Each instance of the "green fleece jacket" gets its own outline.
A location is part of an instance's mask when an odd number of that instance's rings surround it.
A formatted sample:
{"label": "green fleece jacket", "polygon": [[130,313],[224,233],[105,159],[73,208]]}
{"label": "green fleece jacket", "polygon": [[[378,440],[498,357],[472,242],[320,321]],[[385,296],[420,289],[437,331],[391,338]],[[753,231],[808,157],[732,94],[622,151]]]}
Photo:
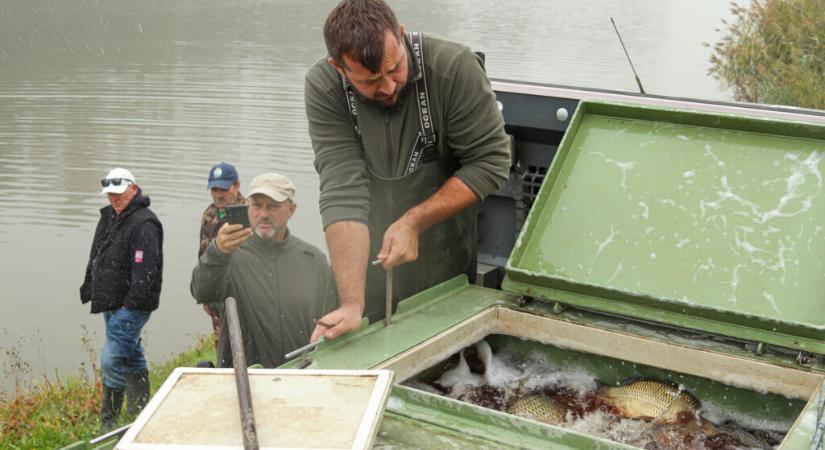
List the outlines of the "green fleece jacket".
{"label": "green fleece jacket", "polygon": [[[283,363],[285,354],[308,343],[316,319],[338,306],[337,290],[325,255],[317,248],[290,234],[282,241],[264,240],[254,234],[230,256],[219,251],[212,240],[193,271],[190,289],[198,303],[222,303],[229,296],[236,298],[248,365],[259,363],[268,368],[275,367]],[[226,314],[221,314],[221,329],[217,352],[219,367],[232,367],[232,358]]]}
{"label": "green fleece jacket", "polygon": [[[320,209],[324,227],[343,220],[367,222],[370,208],[368,166],[379,176],[390,178],[402,176],[419,129],[419,118],[413,85],[397,107],[388,110],[356,100],[358,124],[362,131],[363,145],[355,131],[348,101],[336,72],[324,57],[311,68],[305,77],[305,101],[310,135],[315,155],[314,163],[320,178]],[[429,95],[435,129],[439,135],[438,146],[440,157],[454,160],[458,169],[452,174],[460,179],[481,199],[500,188],[506,180],[511,162],[510,148],[504,130],[504,122],[480,59],[468,47],[428,34],[424,34],[424,65],[430,84]],[[414,62],[409,37],[405,36],[412,82],[422,77],[422,68]]]}

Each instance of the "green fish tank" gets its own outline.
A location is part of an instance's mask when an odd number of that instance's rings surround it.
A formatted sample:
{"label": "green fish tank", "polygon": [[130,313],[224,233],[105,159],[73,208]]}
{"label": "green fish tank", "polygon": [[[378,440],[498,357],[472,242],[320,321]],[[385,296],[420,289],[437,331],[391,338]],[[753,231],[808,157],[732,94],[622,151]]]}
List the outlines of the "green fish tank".
{"label": "green fish tank", "polygon": [[[472,285],[462,275],[400,302],[391,324],[377,323],[327,343],[282,368],[393,370],[395,382],[376,437],[375,448],[606,449],[663,448],[746,448],[821,449],[825,415],[825,182],[825,125],[631,104],[580,101],[507,262],[501,290]],[[628,416],[639,381],[696,405],[695,417],[658,423],[643,413],[621,419],[638,425],[724,435],[731,440],[667,441],[663,433],[646,441],[597,432],[581,423],[582,417],[611,408]],[[567,409],[557,424],[516,413],[513,400],[547,387],[577,388],[594,411]],[[730,421],[769,436],[755,443],[734,432]]]}
{"label": "green fish tank", "polygon": [[[823,427],[825,330],[825,197],[825,130],[822,126],[721,114],[599,102],[580,102],[509,259],[500,291],[473,286],[460,277],[402,302],[391,325],[376,324],[344,340],[327,343],[311,355],[311,368],[382,368],[395,370],[397,384],[389,401],[377,444],[391,448],[640,448],[634,445],[507,413],[506,404],[472,404],[426,388],[468,359],[461,351],[483,342],[515,368],[536,362],[535,378],[574,373],[612,387],[643,379],[673,383],[699,400],[701,418],[710,417],[718,428],[728,419],[775,434],[766,448],[815,448]],[[757,445],[742,438],[727,448],[750,448]],[[677,444],[659,443],[659,448],[682,448]],[[469,371],[466,376],[483,376],[484,370]]]}

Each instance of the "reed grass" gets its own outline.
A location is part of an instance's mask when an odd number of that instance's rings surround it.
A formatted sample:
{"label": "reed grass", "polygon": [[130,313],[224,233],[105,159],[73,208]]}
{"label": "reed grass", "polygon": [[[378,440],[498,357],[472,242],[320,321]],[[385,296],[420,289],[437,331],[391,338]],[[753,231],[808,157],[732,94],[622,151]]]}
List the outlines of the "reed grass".
{"label": "reed grass", "polygon": [[721,81],[724,86],[732,88],[736,100],[759,103],[778,104],[820,109],[825,109],[825,0],[755,0],[743,6],[732,3],[733,22],[729,23],[723,21],[726,33],[721,40],[712,46],[709,74]]}
{"label": "reed grass", "polygon": [[[47,377],[25,383],[26,378],[31,372],[28,363],[22,360],[14,347],[5,350],[7,358],[10,362],[6,368],[6,376],[15,376],[15,385],[13,390],[0,396],[0,449],[51,449],[60,448],[80,440],[88,440],[98,434],[102,387],[97,362],[97,352],[84,329],[80,340],[88,356],[89,366],[83,367],[76,373],[64,378],[57,375],[51,379]],[[193,366],[200,360],[215,360],[215,350],[211,336],[199,336],[191,349],[161,364],[150,364],[150,379],[152,394],[176,367]],[[129,424],[134,418],[123,415],[119,424]]]}

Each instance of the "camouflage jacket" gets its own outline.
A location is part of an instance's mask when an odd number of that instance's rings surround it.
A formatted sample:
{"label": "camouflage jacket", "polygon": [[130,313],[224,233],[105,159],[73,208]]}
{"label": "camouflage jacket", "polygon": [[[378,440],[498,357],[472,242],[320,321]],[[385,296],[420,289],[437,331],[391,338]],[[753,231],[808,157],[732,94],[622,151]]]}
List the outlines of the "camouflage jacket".
{"label": "camouflage jacket", "polygon": [[[200,232],[200,243],[198,257],[202,256],[211,240],[216,236],[220,227],[225,221],[224,217],[225,211],[219,211],[215,204],[213,203],[207,207],[202,216]],[[245,203],[245,197],[239,192],[234,202],[230,204],[236,205]]]}

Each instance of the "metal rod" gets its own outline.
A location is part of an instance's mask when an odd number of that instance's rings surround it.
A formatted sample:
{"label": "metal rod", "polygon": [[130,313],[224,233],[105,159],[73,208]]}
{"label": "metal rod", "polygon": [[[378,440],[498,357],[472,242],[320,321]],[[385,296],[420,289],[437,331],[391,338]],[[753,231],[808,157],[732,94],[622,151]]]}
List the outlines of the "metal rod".
{"label": "metal rod", "polygon": [[258,450],[259,447],[255,424],[249,380],[247,370],[247,362],[243,346],[243,341],[236,301],[233,297],[228,297],[225,301],[225,310],[227,317],[235,376],[240,410],[244,450]]}
{"label": "metal rod", "polygon": [[304,346],[294,350],[290,352],[285,355],[285,359],[288,360],[292,359],[297,356],[301,354],[309,351],[313,349],[317,346],[324,341],[324,337],[322,336],[313,343],[308,344]]}
{"label": "metal rod", "polygon": [[386,277],[386,306],[385,317],[385,326],[389,326],[391,323],[392,312],[393,294],[393,269],[391,268],[387,270]]}
{"label": "metal rod", "polygon": [[636,81],[641,93],[646,94],[642,86],[640,79],[635,70],[635,68],[631,60],[621,37],[618,30],[614,20],[610,17],[611,22],[618,37],[621,45],[625,53],[634,75]]}
{"label": "metal rod", "polygon": [[95,445],[110,439],[114,437],[118,437],[126,433],[133,424],[129,424],[121,427],[106,433],[89,441],[89,445]]}

